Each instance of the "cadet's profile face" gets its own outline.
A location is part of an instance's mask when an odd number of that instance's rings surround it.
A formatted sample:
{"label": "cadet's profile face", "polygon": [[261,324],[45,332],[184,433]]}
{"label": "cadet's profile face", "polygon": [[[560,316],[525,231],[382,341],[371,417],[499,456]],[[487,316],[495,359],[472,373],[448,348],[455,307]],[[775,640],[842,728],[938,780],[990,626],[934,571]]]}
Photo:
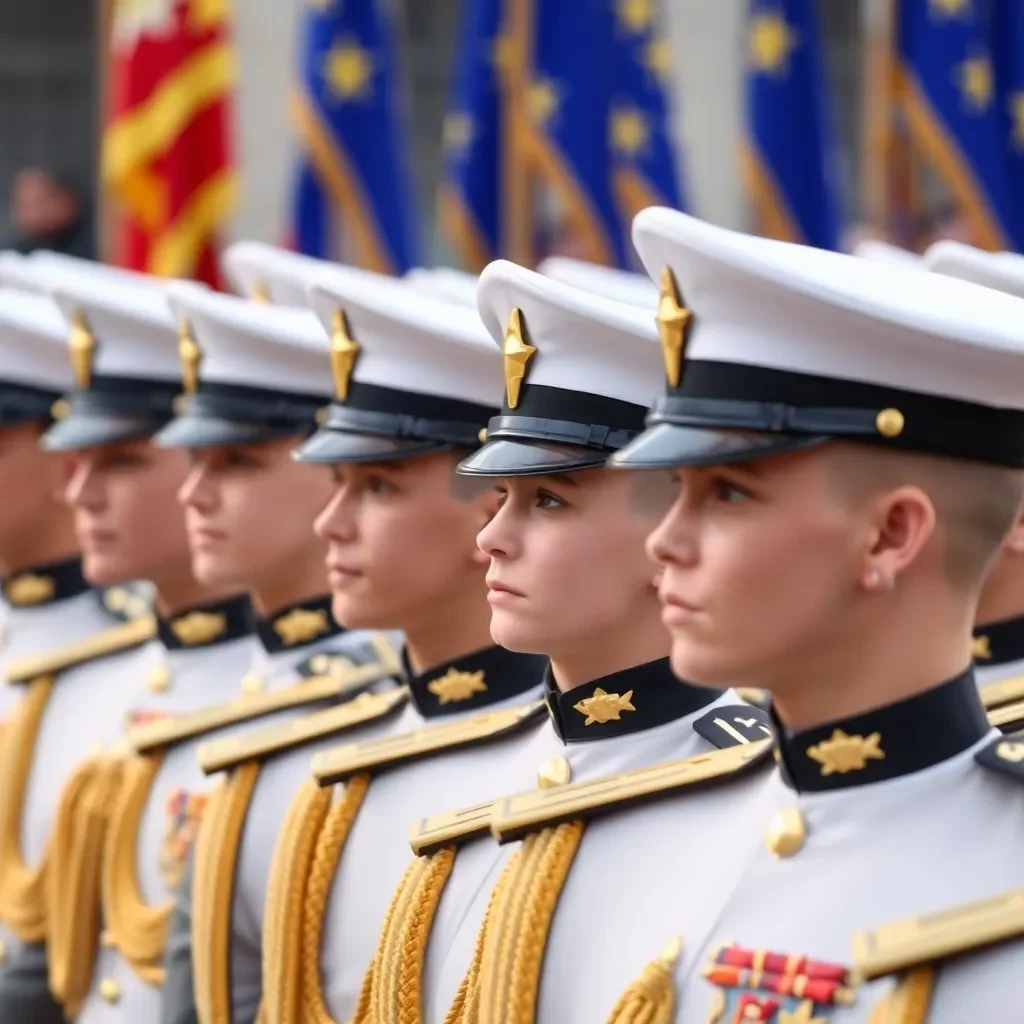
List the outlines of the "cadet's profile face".
{"label": "cadet's profile face", "polygon": [[597,469],[562,475],[506,478],[500,482],[501,509],[478,536],[478,545],[490,558],[488,577],[492,637],[498,644],[515,651],[545,654],[556,660],[579,655],[598,637],[637,620],[637,614],[654,613],[654,572],[644,552],[645,539],[658,520],[657,509],[645,510],[636,499],[636,479],[633,473]]}
{"label": "cadet's profile face", "polygon": [[649,539],[648,550],[661,571],[662,619],[672,635],[672,665],[678,677],[713,685],[767,685],[786,678],[788,666],[812,664],[816,654],[827,650],[856,590],[865,532],[856,521],[856,508],[843,498],[829,471],[827,449],[811,452],[793,453],[744,464],[678,470],[678,500]]}
{"label": "cadet's profile face", "polygon": [[239,586],[259,592],[273,589],[275,579],[320,556],[314,553],[318,543],[313,533],[313,522],[332,494],[332,478],[328,468],[296,462],[291,456],[301,438],[291,437],[252,444],[198,450],[191,455],[192,467],[178,497],[184,507],[194,573],[202,583],[213,586]]}
{"label": "cadet's profile face", "polygon": [[48,504],[60,499],[67,478],[69,459],[67,455],[45,452],[39,449],[41,424],[32,423],[0,428],[0,492],[4,497],[0,505],[0,563],[8,566],[24,564],[25,557],[34,547],[33,540],[47,524],[44,520]]}
{"label": "cadet's profile face", "polygon": [[169,576],[179,578],[188,553],[183,517],[174,497],[189,468],[184,452],[157,448],[149,439],[107,445],[80,452],[64,496],[74,511],[75,530],[82,550],[85,575],[93,582],[101,585],[143,578],[158,583]]}
{"label": "cadet's profile face", "polygon": [[317,533],[328,541],[327,567],[333,598],[333,617],[349,628],[392,628],[410,631],[437,620],[438,610],[464,598],[467,587],[478,587],[481,603],[485,598],[483,563],[475,544],[476,534],[493,510],[493,490],[470,497],[460,496],[454,474],[455,456],[449,452],[397,461],[368,464],[342,464],[335,467],[335,496],[316,522]]}

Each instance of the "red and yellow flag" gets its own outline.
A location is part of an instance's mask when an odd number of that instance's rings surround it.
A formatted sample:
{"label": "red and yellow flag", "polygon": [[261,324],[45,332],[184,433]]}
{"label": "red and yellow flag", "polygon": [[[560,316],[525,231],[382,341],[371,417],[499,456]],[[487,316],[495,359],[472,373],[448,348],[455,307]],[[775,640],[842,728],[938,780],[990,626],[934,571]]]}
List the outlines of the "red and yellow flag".
{"label": "red and yellow flag", "polygon": [[231,96],[237,80],[237,63],[231,37],[231,0],[116,0],[111,42],[111,92],[103,143],[102,167],[104,184],[110,189],[122,212],[116,263],[163,276],[195,277],[213,284],[217,282],[216,239],[232,208],[237,190],[230,126]]}

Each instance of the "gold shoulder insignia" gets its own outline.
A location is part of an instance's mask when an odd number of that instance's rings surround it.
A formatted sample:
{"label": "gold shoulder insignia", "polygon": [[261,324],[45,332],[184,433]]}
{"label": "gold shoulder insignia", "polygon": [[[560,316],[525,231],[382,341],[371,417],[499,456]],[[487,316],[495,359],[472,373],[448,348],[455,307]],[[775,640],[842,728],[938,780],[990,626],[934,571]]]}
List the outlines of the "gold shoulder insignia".
{"label": "gold shoulder insignia", "polygon": [[852,963],[858,981],[868,980],[948,958],[1008,940],[1024,937],[1024,890],[1014,890],[994,897],[926,915],[855,933],[852,939]]}
{"label": "gold shoulder insignia", "polygon": [[462,844],[489,832],[494,803],[489,801],[471,807],[435,815],[414,822],[410,830],[410,843],[413,853],[417,856],[428,855],[443,847]]}
{"label": "gold shoulder insignia", "polygon": [[145,754],[236,724],[251,721],[279,711],[321,701],[344,697],[347,692],[354,694],[374,682],[392,675],[388,667],[374,662],[327,675],[306,678],[296,684],[277,690],[253,692],[224,703],[182,714],[165,716],[134,725],[128,732],[128,743],[136,753]]}
{"label": "gold shoulder insignia", "polygon": [[359,772],[391,766],[428,757],[436,753],[483,743],[515,731],[543,715],[545,706],[542,701],[486,713],[443,725],[428,726],[414,731],[363,743],[346,745],[318,754],[313,760],[313,775],[322,786],[331,785]]}
{"label": "gold shoulder insignia", "polygon": [[984,706],[990,710],[1008,703],[1024,700],[1024,676],[1019,676],[1002,680],[981,684],[979,690]]}
{"label": "gold shoulder insignia", "polygon": [[245,763],[262,761],[272,756],[351,728],[377,720],[401,708],[408,700],[408,691],[402,686],[377,694],[364,693],[345,703],[293,720],[203,744],[198,751],[199,764],[203,771],[209,774],[234,768]]}
{"label": "gold shoulder insignia", "polygon": [[15,661],[7,667],[6,678],[8,682],[14,684],[25,684],[41,676],[53,674],[75,666],[142,645],[156,635],[156,620],[151,616],[146,616],[101,632],[85,639],[43,654],[29,656]]}
{"label": "gold shoulder insignia", "polygon": [[498,801],[494,806],[491,824],[492,833],[500,843],[512,842],[528,833],[578,819],[595,817],[692,787],[700,787],[744,774],[759,765],[769,763],[772,740],[762,740],[752,743],[739,744],[676,762],[633,771],[596,780],[527,792]]}

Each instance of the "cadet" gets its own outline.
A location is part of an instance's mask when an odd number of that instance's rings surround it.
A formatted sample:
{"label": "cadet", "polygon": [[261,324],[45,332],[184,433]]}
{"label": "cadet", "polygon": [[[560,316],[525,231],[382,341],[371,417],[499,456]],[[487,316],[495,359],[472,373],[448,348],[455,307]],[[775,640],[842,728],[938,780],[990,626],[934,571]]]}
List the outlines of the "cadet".
{"label": "cadet", "polygon": [[[634,242],[649,273],[662,279],[661,317],[677,326],[665,339],[678,362],[646,432],[614,460],[627,468],[676,468],[680,496],[649,542],[663,573],[661,595],[676,674],[714,684],[739,675],[773,692],[780,760],[730,846],[715,848],[728,873],[702,879],[712,896],[697,914],[678,913],[686,951],[676,966],[653,962],[610,1019],[627,1022],[646,992],[677,993],[677,1021],[955,1022],[999,1020],[1021,997],[1020,842],[1024,820],[1020,736],[1004,740],[986,721],[971,665],[972,628],[983,577],[1021,511],[1024,458],[1024,302],[968,283],[725,231],[672,211],[651,209],[634,221]],[[589,826],[610,857],[628,834],[627,858],[657,840],[672,859],[686,837],[683,799]],[[672,900],[675,865],[653,879]],[[615,928],[616,919],[595,909],[593,933]],[[1012,937],[1017,943],[992,951],[983,948]]]}
{"label": "cadet", "polygon": [[[72,1013],[89,985],[98,935],[100,857],[114,777],[93,751],[118,739],[128,714],[197,705],[207,698],[207,688],[221,676],[243,670],[248,661],[250,623],[247,601],[203,588],[190,574],[184,525],[172,499],[187,467],[183,459],[154,450],[149,438],[167,420],[177,384],[177,338],[164,301],[156,289],[129,287],[103,275],[85,278],[73,272],[48,277],[70,326],[68,346],[76,387],[53,409],[58,418],[41,440],[47,451],[75,453],[74,469],[66,488],[84,558],[84,575],[95,584],[113,584],[146,577],[154,586],[161,620],[146,615],[121,627],[7,666],[7,680],[22,686],[24,695],[8,721],[0,802],[6,834],[0,847],[0,917],[20,941],[9,967],[13,996],[11,1019],[44,1019],[51,1014],[38,944],[46,937],[52,991]],[[224,623],[217,633],[195,636],[188,627],[198,619]],[[131,595],[110,591],[107,597],[121,608],[130,608]],[[36,581],[38,594],[56,584],[43,576]]]}

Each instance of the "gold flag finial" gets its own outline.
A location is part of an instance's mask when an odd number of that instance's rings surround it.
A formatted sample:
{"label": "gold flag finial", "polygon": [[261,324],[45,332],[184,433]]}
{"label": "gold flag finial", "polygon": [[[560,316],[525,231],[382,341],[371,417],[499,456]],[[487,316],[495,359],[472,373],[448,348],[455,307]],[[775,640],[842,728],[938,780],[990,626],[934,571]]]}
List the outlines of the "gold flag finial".
{"label": "gold flag finial", "polygon": [[183,318],[179,326],[179,357],[182,373],[183,385],[185,392],[191,394],[197,390],[199,381],[199,367],[202,357],[202,352],[192,333],[191,326],[188,320]]}
{"label": "gold flag finial", "polygon": [[360,347],[350,334],[346,316],[343,310],[339,308],[334,311],[332,319],[331,342],[331,363],[336,397],[343,402],[347,400],[351,378]]}
{"label": "gold flag finial", "polygon": [[671,269],[666,265],[662,270],[660,293],[658,305],[657,322],[662,352],[667,378],[671,387],[678,387],[682,377],[682,365],[688,327],[692,318],[692,312],[686,308],[681,299],[675,278]]}
{"label": "gold flag finial", "polygon": [[70,358],[77,387],[84,390],[91,388],[93,364],[96,348],[96,340],[88,326],[85,316],[80,310],[76,310],[72,316],[69,343]]}
{"label": "gold flag finial", "polygon": [[524,338],[522,316],[519,308],[514,308],[511,313],[504,337],[503,354],[508,408],[515,409],[519,402],[522,384],[525,378],[527,365],[529,361],[536,352],[536,348],[528,343]]}

